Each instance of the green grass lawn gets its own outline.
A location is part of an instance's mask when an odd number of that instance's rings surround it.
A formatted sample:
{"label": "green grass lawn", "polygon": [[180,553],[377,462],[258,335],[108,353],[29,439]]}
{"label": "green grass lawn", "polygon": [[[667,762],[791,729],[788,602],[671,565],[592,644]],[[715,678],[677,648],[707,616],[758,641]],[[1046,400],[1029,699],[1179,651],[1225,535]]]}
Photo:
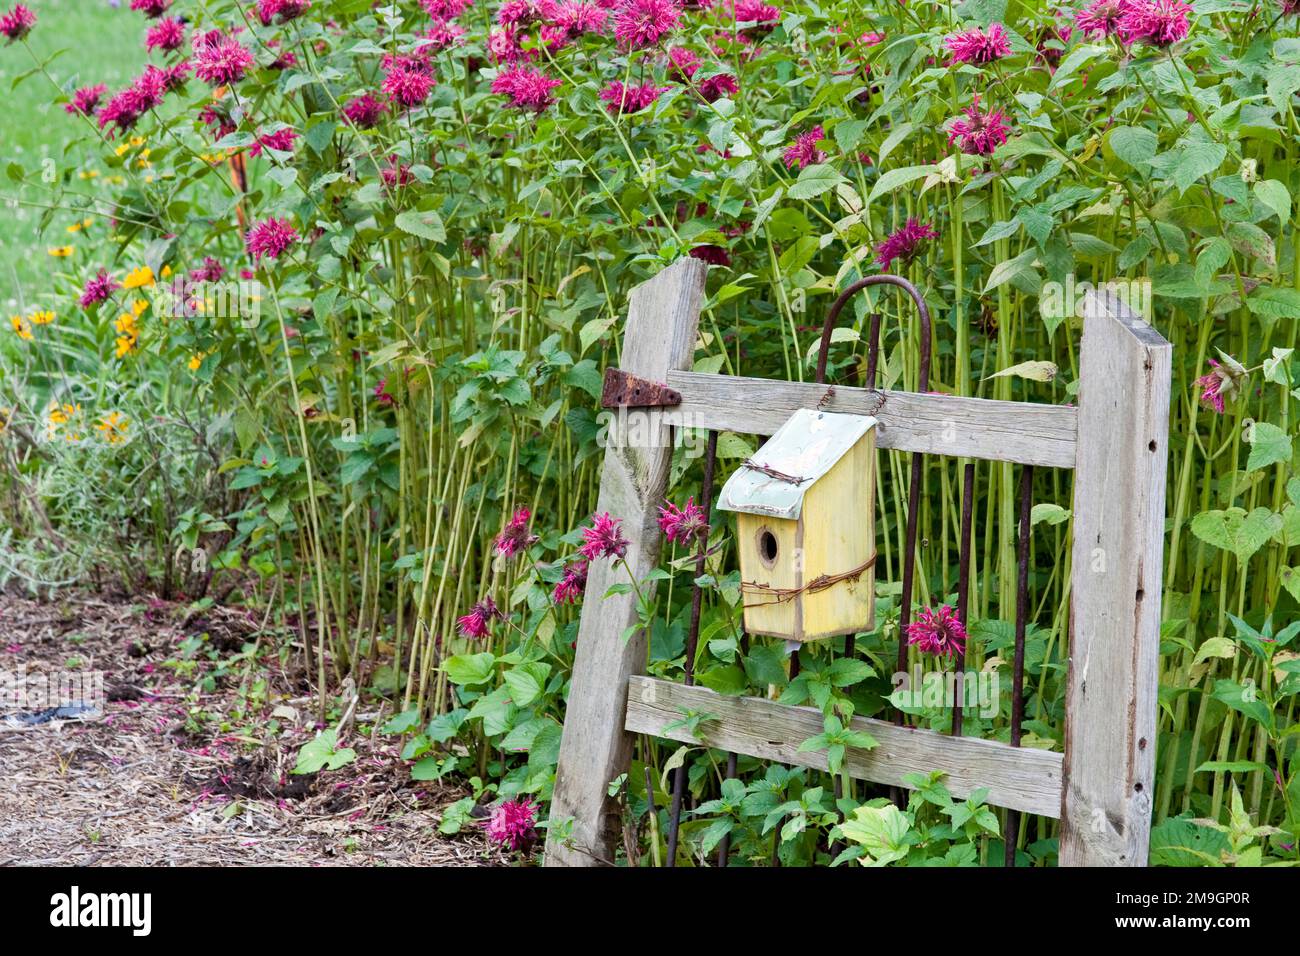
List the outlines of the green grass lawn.
{"label": "green grass lawn", "polygon": [[[113,92],[132,80],[147,61],[143,40],[147,19],[129,9],[129,0],[114,8],[105,0],[25,0],[39,20],[27,42],[40,59],[64,50],[47,68],[54,81],[65,88],[103,83]],[[54,304],[67,311],[67,297],[50,299],[58,272],[80,275],[89,264],[87,246],[102,239],[110,224],[98,216],[88,235],[67,232],[67,226],[80,218],[72,211],[57,211],[43,235],[38,230],[44,209],[15,202],[69,205],[76,198],[28,185],[20,186],[6,176],[0,179],[0,198],[5,204],[5,228],[0,230],[0,305],[6,318],[12,312],[38,304]],[[0,157],[5,165],[15,161],[23,166],[29,179],[40,181],[42,170],[59,174],[70,169],[73,173],[65,189],[94,194],[100,187],[98,181],[78,179],[79,170],[102,168],[96,161],[99,143],[68,146],[89,132],[85,122],[65,112],[51,83],[38,72],[26,78],[11,92],[14,79],[35,66],[22,44],[0,45],[0,89],[6,94],[0,122]],[[51,258],[48,247],[74,245],[71,258]]]}

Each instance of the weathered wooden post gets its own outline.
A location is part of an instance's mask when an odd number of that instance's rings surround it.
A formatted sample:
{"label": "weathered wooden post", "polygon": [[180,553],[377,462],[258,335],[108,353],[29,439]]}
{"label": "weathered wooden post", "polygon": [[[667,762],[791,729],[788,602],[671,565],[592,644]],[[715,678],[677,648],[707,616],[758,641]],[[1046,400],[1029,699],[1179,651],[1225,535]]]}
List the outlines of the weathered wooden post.
{"label": "weathered wooden post", "polygon": [[1155,764],[1159,639],[1171,359],[1171,344],[1111,295],[1093,294],[1086,303],[1080,358],[1079,412],[1073,504],[1070,657],[1067,694],[1059,861],[1063,865],[1142,866],[1147,862]]}
{"label": "weathered wooden post", "polygon": [[[607,793],[609,781],[628,769],[633,736],[624,729],[629,677],[643,671],[647,653],[646,635],[638,633],[625,642],[623,633],[637,620],[634,594],[605,595],[610,585],[626,580],[626,573],[609,560],[592,563],[586,586],[585,607],[599,607],[599,613],[582,614],[550,815],[552,828],[570,819],[573,823],[568,842],[557,839],[554,830],[549,831],[544,860],[547,866],[612,864],[620,823],[616,808]],[[657,508],[663,501],[672,455],[670,428],[655,409],[626,409],[609,429],[597,510],[622,518],[631,543],[626,563],[640,580],[657,564],[661,539],[656,526]],[[623,372],[661,383],[670,371],[691,368],[707,267],[703,261],[685,257],[632,290],[620,364]]]}

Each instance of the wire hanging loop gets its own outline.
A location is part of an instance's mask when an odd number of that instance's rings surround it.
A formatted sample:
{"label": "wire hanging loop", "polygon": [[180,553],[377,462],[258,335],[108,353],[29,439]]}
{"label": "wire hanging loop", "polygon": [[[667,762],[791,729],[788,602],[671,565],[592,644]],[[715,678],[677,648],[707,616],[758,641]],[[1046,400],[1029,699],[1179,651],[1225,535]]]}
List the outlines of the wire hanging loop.
{"label": "wire hanging loop", "polygon": [[[920,320],[921,343],[918,382],[918,391],[928,391],[931,353],[931,319],[929,311],[919,290],[908,279],[892,274],[878,274],[855,281],[838,296],[829,309],[822,329],[816,373],[816,382],[824,385],[831,336],[840,312],[848,301],[861,290],[876,285],[891,285],[901,289],[912,299]],[[880,343],[872,343],[876,348]]]}

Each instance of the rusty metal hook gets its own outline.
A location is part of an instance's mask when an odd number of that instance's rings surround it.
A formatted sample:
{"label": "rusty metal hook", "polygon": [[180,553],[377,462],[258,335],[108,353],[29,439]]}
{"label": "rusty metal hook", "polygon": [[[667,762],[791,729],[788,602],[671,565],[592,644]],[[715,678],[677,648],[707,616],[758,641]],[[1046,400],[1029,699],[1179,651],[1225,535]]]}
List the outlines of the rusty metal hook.
{"label": "rusty metal hook", "polygon": [[928,391],[931,353],[931,317],[922,295],[910,281],[894,274],[878,274],[858,280],[847,287],[835,300],[827,313],[821,336],[816,375],[816,382],[824,385],[831,335],[840,312],[852,296],[863,289],[876,285],[890,285],[900,288],[909,295],[916,307],[921,322],[921,348],[918,381],[918,391]]}

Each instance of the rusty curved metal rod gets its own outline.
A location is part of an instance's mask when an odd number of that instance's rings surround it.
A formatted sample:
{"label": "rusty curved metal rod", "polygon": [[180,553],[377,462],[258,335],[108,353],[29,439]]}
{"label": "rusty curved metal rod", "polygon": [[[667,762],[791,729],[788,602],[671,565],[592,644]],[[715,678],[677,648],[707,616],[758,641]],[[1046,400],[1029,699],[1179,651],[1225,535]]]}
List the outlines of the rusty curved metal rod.
{"label": "rusty curved metal rod", "polygon": [[840,312],[850,299],[861,290],[878,285],[892,285],[904,291],[912,300],[917,310],[921,325],[921,348],[918,384],[919,391],[927,391],[929,382],[931,317],[921,293],[908,279],[892,274],[878,274],[855,281],[840,294],[829,309],[823,327],[819,351],[816,378],[818,384],[824,383],[831,335]]}

